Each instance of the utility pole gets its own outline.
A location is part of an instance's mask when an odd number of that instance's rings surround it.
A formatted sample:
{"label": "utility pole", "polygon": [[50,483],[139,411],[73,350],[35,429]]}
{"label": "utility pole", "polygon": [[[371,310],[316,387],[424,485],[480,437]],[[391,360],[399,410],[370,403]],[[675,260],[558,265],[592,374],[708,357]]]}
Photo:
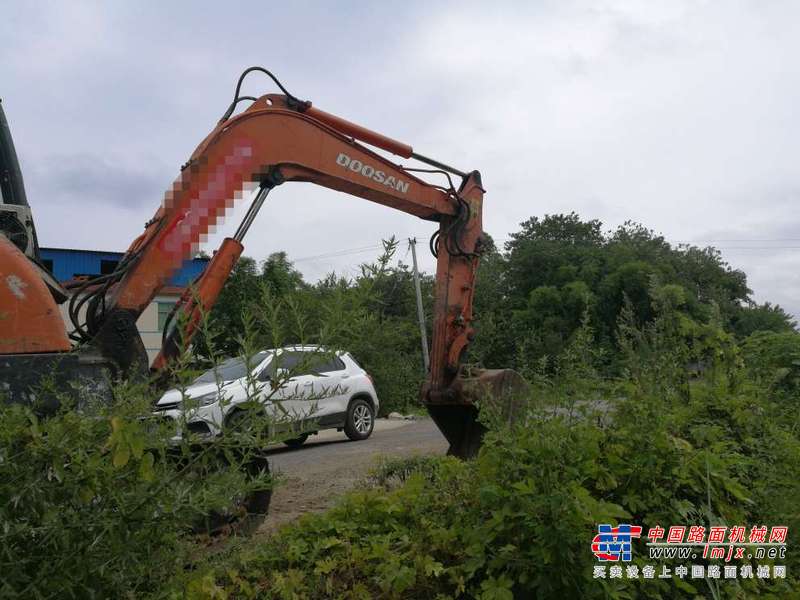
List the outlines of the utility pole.
{"label": "utility pole", "polygon": [[416,238],[408,238],[409,246],[411,250],[413,263],[413,275],[416,293],[417,310],[420,330],[422,351],[424,369],[426,373],[429,369],[429,355],[427,339],[425,316],[422,300],[421,287],[417,261],[416,248]]}

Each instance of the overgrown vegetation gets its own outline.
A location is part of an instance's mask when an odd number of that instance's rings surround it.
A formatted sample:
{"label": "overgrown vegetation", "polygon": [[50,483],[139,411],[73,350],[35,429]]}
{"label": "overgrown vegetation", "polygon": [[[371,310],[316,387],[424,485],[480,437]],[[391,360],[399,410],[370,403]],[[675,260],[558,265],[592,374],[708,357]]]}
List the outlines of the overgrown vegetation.
{"label": "overgrown vegetation", "polygon": [[[142,387],[122,386],[115,405],[63,406],[59,414],[44,419],[29,407],[0,405],[0,597],[374,598],[563,598],[793,597],[800,588],[798,557],[792,550],[800,518],[800,337],[791,318],[780,307],[753,303],[743,274],[727,266],[714,249],[674,248],[652,232],[632,223],[606,235],[597,221],[582,222],[575,214],[528,220],[501,252],[495,249],[483,258],[476,300],[478,336],[468,360],[489,367],[515,367],[534,387],[518,419],[509,426],[487,409],[483,415],[491,430],[476,461],[424,458],[383,463],[368,483],[327,513],[307,517],[266,540],[238,545],[207,558],[196,531],[207,515],[231,510],[231,497],[271,484],[265,473],[247,478],[242,469],[270,441],[269,425],[197,449],[191,436],[175,442],[168,426],[151,426],[152,393]],[[353,278],[329,277],[315,284],[306,284],[284,254],[275,254],[261,266],[243,259],[189,354],[183,356],[174,376],[185,386],[199,365],[290,343],[320,343],[352,352],[373,376],[385,411],[414,409],[422,376],[411,273],[404,264],[393,264],[398,244],[390,240],[382,256]],[[644,525],[700,524],[789,525],[786,581],[640,580],[594,580],[589,545],[599,523],[621,521]],[[433,280],[425,276],[423,289],[429,315]],[[633,564],[648,562],[639,546]]]}
{"label": "overgrown vegetation", "polygon": [[[617,322],[626,306],[636,324],[650,323],[653,318],[653,290],[667,290],[674,298],[687,328],[708,328],[709,335],[725,334],[740,342],[757,331],[768,331],[794,339],[796,322],[779,306],[753,302],[744,273],[727,266],[716,249],[690,246],[672,247],[663,237],[636,223],[626,223],[611,233],[604,233],[598,220],[583,221],[575,213],[528,219],[501,250],[493,246],[481,259],[475,300],[477,335],[466,360],[490,368],[513,368],[523,371],[539,361],[552,374],[554,358],[567,348],[587,315],[592,325],[592,349],[603,359],[596,366],[604,376],[621,374]],[[288,342],[318,342],[326,330],[336,344],[351,351],[374,377],[384,411],[407,411],[417,403],[417,392],[423,377],[411,270],[401,261],[395,263],[398,244],[392,240],[377,264],[364,267],[353,279],[332,275],[314,284],[306,283],[284,253],[273,254],[259,267],[253,259],[242,259],[210,318],[214,328],[221,332],[222,348],[233,352],[243,326],[243,310],[264,311],[263,288],[285,306],[282,336]],[[423,298],[430,322],[434,279],[429,275],[423,277]],[[301,321],[290,315],[304,315]]]}
{"label": "overgrown vegetation", "polygon": [[[800,491],[800,441],[796,397],[782,386],[766,386],[749,374],[735,342],[725,332],[688,327],[676,301],[676,290],[668,287],[650,292],[661,300],[653,305],[654,320],[645,326],[635,325],[633,310],[625,310],[619,328],[621,377],[598,377],[591,327],[586,319],[548,373],[533,365],[534,393],[525,413],[510,427],[486,413],[491,430],[475,462],[427,458],[387,462],[374,474],[373,487],[350,494],[327,514],[308,516],[265,542],[246,548],[176,584],[177,593],[199,598],[551,598],[696,598],[792,597],[798,591],[800,560],[791,551],[791,540],[800,523],[796,500]],[[726,525],[781,524],[790,527],[787,580],[742,579],[723,581],[681,579],[621,580],[592,578],[595,560],[588,546],[600,522],[628,522],[648,526],[677,524]],[[686,363],[702,356],[706,363],[702,374],[687,372]],[[652,564],[642,543],[635,552],[633,565]]]}
{"label": "overgrown vegetation", "polygon": [[0,534],[1,596],[24,598],[106,598],[137,597],[157,592],[163,581],[182,568],[190,556],[191,546],[186,540],[191,531],[203,527],[209,514],[231,508],[231,489],[242,493],[271,486],[266,473],[248,478],[240,467],[250,462],[260,446],[226,440],[197,449],[190,435],[177,444],[169,441],[176,427],[141,417],[149,414],[152,400],[140,389],[129,387],[117,390],[120,401],[110,406],[85,407],[79,411],[65,402],[57,414],[42,418],[30,407],[0,405]]}
{"label": "overgrown vegetation", "polygon": [[[177,421],[153,410],[154,390],[143,384],[120,384],[114,391],[114,401],[92,397],[83,389],[76,398],[60,393],[66,382],[45,381],[37,396],[52,406],[55,397],[60,405],[55,413],[36,404],[27,406],[0,404],[0,565],[5,575],[0,580],[0,598],[137,598],[160,594],[165,581],[191,564],[207,537],[225,532],[245,532],[260,524],[273,484],[263,450],[271,443],[295,436],[314,424],[286,411],[268,415],[261,406],[296,373],[291,369],[277,369],[266,385],[251,375],[245,380],[249,399],[236,407],[245,417],[238,426],[224,424],[224,436],[210,439],[186,426],[199,400],[186,395],[185,387],[199,373],[188,366],[196,361],[185,351],[176,364],[172,374],[180,391]],[[239,336],[246,365],[255,355],[247,335]],[[225,381],[216,379],[220,402],[226,402]],[[301,362],[294,370],[306,368]]]}

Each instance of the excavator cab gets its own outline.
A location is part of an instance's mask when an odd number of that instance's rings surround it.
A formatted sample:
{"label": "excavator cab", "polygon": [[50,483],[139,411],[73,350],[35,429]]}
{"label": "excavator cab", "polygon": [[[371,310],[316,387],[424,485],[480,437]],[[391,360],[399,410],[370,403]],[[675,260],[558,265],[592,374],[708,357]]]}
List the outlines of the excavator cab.
{"label": "excavator cab", "polygon": [[28,204],[21,172],[9,126],[0,99],[0,230],[12,244],[27,256],[35,260],[39,258],[36,234],[31,213]]}

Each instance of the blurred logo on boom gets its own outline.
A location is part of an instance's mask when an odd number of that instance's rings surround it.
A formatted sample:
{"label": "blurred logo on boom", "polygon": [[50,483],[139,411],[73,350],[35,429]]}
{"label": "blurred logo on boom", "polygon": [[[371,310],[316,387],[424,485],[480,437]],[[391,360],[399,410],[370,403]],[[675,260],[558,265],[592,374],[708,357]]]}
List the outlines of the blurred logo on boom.
{"label": "blurred logo on boom", "polygon": [[622,561],[628,562],[632,560],[632,539],[640,537],[642,530],[642,526],[635,526],[628,524],[621,524],[614,528],[609,524],[600,524],[598,527],[598,534],[593,538],[591,546],[592,551],[598,560],[602,562],[613,561],[613,562]]}

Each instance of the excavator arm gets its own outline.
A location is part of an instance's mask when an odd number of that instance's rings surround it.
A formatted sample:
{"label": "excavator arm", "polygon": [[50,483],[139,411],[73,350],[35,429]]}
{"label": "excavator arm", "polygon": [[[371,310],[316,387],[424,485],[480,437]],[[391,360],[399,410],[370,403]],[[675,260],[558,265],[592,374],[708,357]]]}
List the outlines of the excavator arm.
{"label": "excavator arm", "polygon": [[[455,196],[422,180],[315,117],[327,113],[291,110],[285,96],[267,95],[254,102],[248,110],[219,124],[195,151],[142,236],[134,242],[126,253],[136,261],[111,293],[105,321],[93,340],[126,371],[132,366],[130,347],[116,345],[120,321],[135,320],[207,233],[231,205],[231,199],[242,195],[248,184],[258,184],[261,189],[245,220],[248,227],[267,192],[282,183],[296,181],[309,182],[357,196],[425,219],[439,221],[439,239],[449,241],[438,255],[431,374],[433,389],[443,388],[456,373],[459,359],[472,334],[472,299],[481,227],[482,189],[478,172],[471,173]],[[214,281],[218,292],[238,256],[246,229],[240,228],[235,238],[226,240],[196,288],[199,295]],[[210,295],[202,297],[203,309],[208,310],[216,299]],[[453,239],[457,219],[463,220],[457,240]],[[158,370],[166,365],[166,356],[154,365]]]}
{"label": "excavator arm", "polygon": [[[157,372],[166,369],[181,344],[191,339],[202,312],[211,309],[243,249],[242,241],[269,191],[282,184],[296,181],[314,183],[439,223],[432,246],[437,255],[437,261],[430,370],[421,398],[451,444],[451,453],[464,456],[476,452],[482,432],[459,372],[460,359],[474,335],[472,308],[476,272],[483,239],[481,215],[484,192],[479,172],[464,173],[415,153],[411,147],[320,110],[288,93],[265,95],[254,100],[245,112],[231,116],[239,98],[240,81],[235,99],[227,113],[193,153],[143,233],[131,245],[116,271],[86,290],[71,312],[86,311],[86,324],[77,331],[84,343],[79,352],[111,361],[121,376],[130,377],[147,372],[146,356],[135,322],[160,290],[232,204],[255,185],[260,188],[234,238],[226,238],[197,282],[181,299],[177,306],[184,329],[166,336],[164,346],[151,367]],[[432,185],[413,174],[419,170],[401,167],[363,144],[368,144],[402,157],[424,160],[450,181],[450,172],[463,177],[459,187]],[[63,351],[62,340],[52,351]]]}

